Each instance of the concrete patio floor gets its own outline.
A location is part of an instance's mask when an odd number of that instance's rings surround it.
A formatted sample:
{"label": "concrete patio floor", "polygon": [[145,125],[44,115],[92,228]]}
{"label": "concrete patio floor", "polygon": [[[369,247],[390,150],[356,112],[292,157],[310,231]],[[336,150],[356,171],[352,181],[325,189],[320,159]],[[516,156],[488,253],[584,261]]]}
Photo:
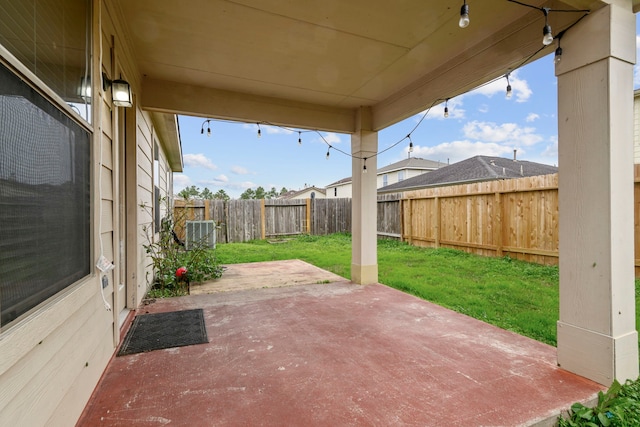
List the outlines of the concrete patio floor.
{"label": "concrete patio floor", "polygon": [[[341,278],[326,284],[337,276],[300,261],[231,265],[223,277],[205,293],[157,301],[141,307],[136,314],[203,308],[209,343],[112,358],[77,426],[506,426],[553,425],[558,414],[574,402],[590,400],[604,387],[556,367],[555,348],[451,311],[380,284],[360,286]],[[242,289],[224,292],[224,281],[238,282],[249,276],[256,278]],[[291,275],[309,280],[287,280],[287,269]]]}

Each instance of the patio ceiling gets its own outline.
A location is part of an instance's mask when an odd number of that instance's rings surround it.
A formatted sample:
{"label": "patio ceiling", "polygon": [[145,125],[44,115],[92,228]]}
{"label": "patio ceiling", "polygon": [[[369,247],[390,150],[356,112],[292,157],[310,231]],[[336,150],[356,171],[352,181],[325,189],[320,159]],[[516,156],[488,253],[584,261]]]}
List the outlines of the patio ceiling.
{"label": "patio ceiling", "polygon": [[[277,124],[350,133],[354,131],[356,112],[361,107],[370,107],[373,114],[372,130],[379,130],[423,110],[436,101],[456,96],[516,68],[542,47],[543,12],[504,0],[469,0],[471,23],[465,30],[458,27],[461,0],[323,0],[319,1],[267,0],[117,0],[131,35],[130,39],[143,77],[141,104],[144,109],[157,112]],[[603,2],[583,0],[550,1],[528,0],[529,5],[558,9],[596,9],[603,6]],[[582,17],[582,13],[551,13],[548,20],[555,35]],[[536,54],[536,58],[551,53],[556,47],[555,42]]]}

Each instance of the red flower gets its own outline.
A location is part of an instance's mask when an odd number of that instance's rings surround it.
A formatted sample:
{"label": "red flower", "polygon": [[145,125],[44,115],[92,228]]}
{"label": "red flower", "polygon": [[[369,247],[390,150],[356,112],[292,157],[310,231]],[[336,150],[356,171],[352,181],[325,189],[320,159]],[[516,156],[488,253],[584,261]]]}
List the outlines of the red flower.
{"label": "red flower", "polygon": [[176,270],[175,276],[179,279],[183,278],[187,273],[187,268],[185,267],[181,267]]}

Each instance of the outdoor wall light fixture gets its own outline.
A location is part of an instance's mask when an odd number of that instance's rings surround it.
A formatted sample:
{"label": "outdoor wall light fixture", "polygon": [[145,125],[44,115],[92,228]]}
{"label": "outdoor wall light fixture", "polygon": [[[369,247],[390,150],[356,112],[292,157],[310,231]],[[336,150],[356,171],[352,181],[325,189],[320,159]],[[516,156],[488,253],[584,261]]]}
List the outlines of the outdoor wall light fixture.
{"label": "outdoor wall light fixture", "polygon": [[120,107],[132,107],[132,99],[131,86],[127,81],[120,79],[110,80],[104,72],[102,75],[103,86],[103,90],[106,91],[110,86],[112,93],[112,100],[114,105]]}
{"label": "outdoor wall light fixture", "polygon": [[459,23],[459,27],[461,28],[465,28],[469,25],[470,21],[469,16],[469,6],[466,2],[466,0],[464,0],[463,5],[461,6]]}
{"label": "outdoor wall light fixture", "polygon": [[201,134],[204,134],[204,125],[207,124],[207,137],[210,137],[211,135],[211,130],[210,125],[211,119],[207,119],[202,123],[201,130]]}

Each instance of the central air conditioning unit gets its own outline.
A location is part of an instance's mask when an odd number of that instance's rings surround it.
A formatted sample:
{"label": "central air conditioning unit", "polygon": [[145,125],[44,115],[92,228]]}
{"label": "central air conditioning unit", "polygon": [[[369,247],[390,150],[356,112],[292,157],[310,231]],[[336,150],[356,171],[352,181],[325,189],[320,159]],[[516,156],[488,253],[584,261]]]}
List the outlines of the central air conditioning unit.
{"label": "central air conditioning unit", "polygon": [[215,221],[210,220],[208,221],[186,221],[186,225],[185,232],[186,236],[185,241],[185,246],[186,250],[190,250],[194,248],[211,248],[215,249],[216,245],[216,230]]}

